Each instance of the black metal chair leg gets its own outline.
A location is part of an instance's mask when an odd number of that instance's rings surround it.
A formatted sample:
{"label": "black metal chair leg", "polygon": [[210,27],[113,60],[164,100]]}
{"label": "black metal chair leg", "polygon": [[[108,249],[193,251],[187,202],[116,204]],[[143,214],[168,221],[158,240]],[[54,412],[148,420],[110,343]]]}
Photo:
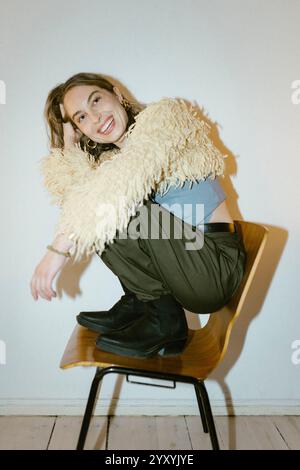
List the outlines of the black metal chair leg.
{"label": "black metal chair leg", "polygon": [[203,381],[198,381],[197,387],[199,392],[202,399],[202,402],[204,406],[204,410],[206,418],[206,420],[209,432],[213,450],[219,450],[219,444],[217,435],[214,421],[211,409],[209,398]]}
{"label": "black metal chair leg", "polygon": [[203,405],[201,394],[199,393],[198,386],[196,385],[194,385],[197,401],[200,413],[203,429],[204,432],[206,433],[210,432],[208,430],[207,422]]}
{"label": "black metal chair leg", "polygon": [[79,436],[77,445],[76,450],[83,450],[90,423],[92,414],[95,404],[96,397],[99,387],[99,383],[103,377],[103,373],[101,369],[97,367],[96,373],[92,382],[88,399],[83,419]]}

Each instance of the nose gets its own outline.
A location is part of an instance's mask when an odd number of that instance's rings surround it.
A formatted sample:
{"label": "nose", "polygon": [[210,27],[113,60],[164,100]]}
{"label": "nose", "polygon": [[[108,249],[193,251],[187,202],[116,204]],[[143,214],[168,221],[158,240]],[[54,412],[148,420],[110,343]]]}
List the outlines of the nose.
{"label": "nose", "polygon": [[97,124],[97,123],[101,121],[101,113],[100,115],[99,111],[95,110],[93,111],[91,111],[91,118],[93,122]]}

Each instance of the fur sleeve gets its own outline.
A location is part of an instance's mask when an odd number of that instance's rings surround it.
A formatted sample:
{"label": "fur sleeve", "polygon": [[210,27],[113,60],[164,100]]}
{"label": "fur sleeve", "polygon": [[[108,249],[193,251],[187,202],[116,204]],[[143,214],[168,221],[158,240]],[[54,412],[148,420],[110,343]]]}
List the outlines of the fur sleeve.
{"label": "fur sleeve", "polygon": [[79,145],[75,145],[73,149],[67,151],[60,148],[51,148],[50,154],[39,160],[39,168],[43,178],[43,182],[44,186],[48,191],[51,197],[51,203],[62,206],[64,197],[75,183],[76,185],[87,177],[93,169],[94,169],[105,161],[111,159],[116,152],[115,150],[103,152],[98,163],[95,158],[87,152],[83,152]]}

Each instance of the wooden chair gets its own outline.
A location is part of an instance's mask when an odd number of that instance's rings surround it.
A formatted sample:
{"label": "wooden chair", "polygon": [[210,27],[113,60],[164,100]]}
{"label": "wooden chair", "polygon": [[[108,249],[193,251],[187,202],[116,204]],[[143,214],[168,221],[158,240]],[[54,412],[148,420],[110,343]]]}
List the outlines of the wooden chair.
{"label": "wooden chair", "polygon": [[173,381],[175,386],[176,382],[193,383],[201,418],[204,432],[209,432],[213,449],[219,449],[219,445],[209,399],[204,382],[207,377],[217,366],[223,358],[228,346],[231,332],[234,323],[245,304],[246,297],[253,279],[267,239],[268,229],[262,225],[239,220],[235,220],[247,254],[246,270],[242,282],[234,296],[224,308],[210,315],[209,320],[205,326],[197,330],[189,330],[189,334],[187,346],[181,355],[172,357],[164,357],[158,356],[146,359],[125,357],[103,351],[96,348],[95,343],[98,334],[78,325],[74,330],[67,345],[61,361],[60,367],[64,369],[76,366],[91,366],[96,367],[96,373],[92,383],[84,415],[76,450],[83,450],[100,382],[107,373],[114,373],[126,375],[128,381],[128,375]]}

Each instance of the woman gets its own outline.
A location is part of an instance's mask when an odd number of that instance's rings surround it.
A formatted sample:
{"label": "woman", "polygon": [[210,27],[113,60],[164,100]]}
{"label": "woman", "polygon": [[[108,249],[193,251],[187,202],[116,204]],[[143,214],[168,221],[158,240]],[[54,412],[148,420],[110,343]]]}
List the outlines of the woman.
{"label": "woman", "polygon": [[[68,261],[71,247],[90,254],[96,252],[110,269],[118,276],[125,293],[108,312],[81,312],[77,319],[80,324],[100,333],[96,345],[100,349],[127,356],[148,357],[158,354],[163,356],[181,353],[186,345],[188,330],[183,307],[195,313],[214,312],[226,304],[237,289],[243,277],[246,255],[242,242],[228,210],[224,194],[216,177],[224,173],[223,158],[207,136],[209,126],[192,115],[183,102],[165,98],[146,107],[129,103],[122,95],[118,88],[98,74],[78,74],[49,92],[44,115],[50,128],[52,153],[44,163],[45,184],[62,207],[62,218],[55,238],[35,270],[31,282],[31,293],[36,301],[39,296],[50,301],[56,294],[52,287],[53,279]],[[191,206],[192,210],[188,215],[172,208],[174,203]],[[166,238],[166,223],[161,220],[161,214],[168,218],[171,228]],[[159,237],[153,239],[150,227],[158,227]],[[187,250],[187,242],[194,237],[197,242]],[[203,213],[194,212],[197,205],[205,209]],[[139,237],[135,235],[138,221]],[[103,208],[105,200],[111,206]]]}

